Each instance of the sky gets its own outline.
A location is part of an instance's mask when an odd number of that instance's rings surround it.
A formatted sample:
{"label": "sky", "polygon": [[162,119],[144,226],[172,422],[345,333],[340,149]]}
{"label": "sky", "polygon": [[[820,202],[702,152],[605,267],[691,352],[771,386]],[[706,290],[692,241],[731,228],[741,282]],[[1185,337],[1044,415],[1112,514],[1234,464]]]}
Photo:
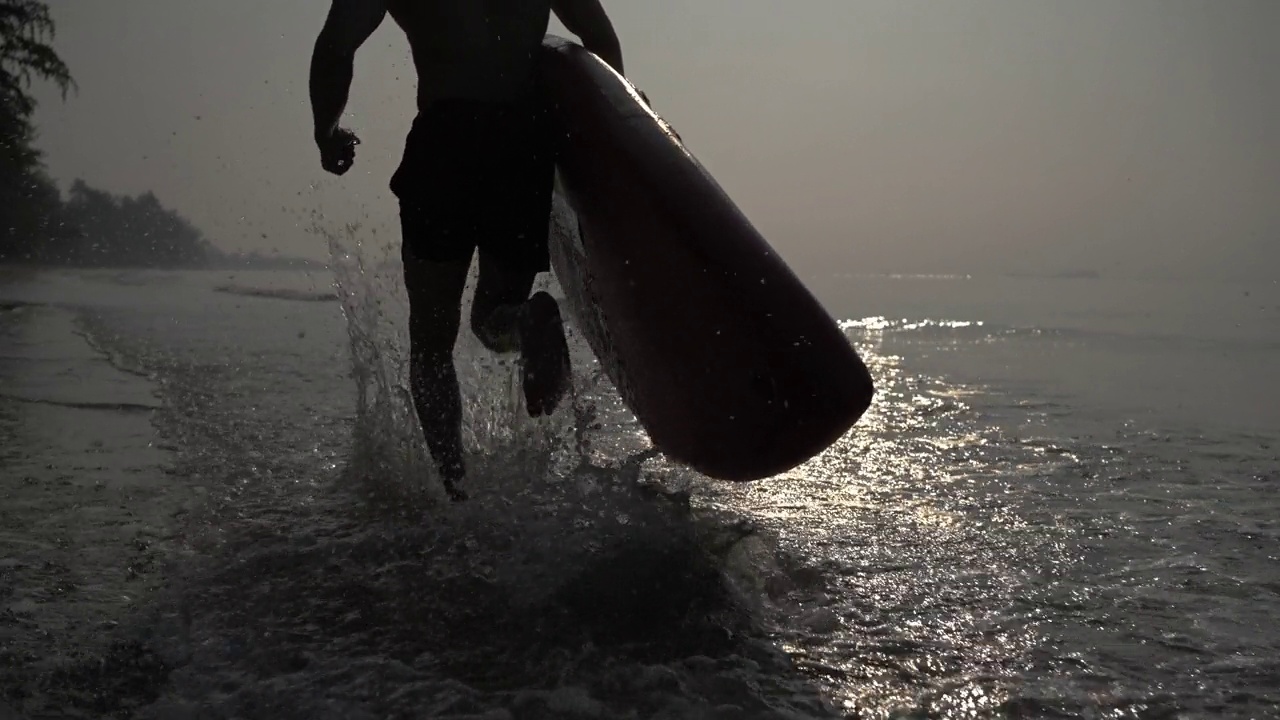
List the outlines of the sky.
{"label": "sky", "polygon": [[[1087,269],[1112,275],[1273,279],[1280,265],[1280,57],[1280,1],[1253,0],[604,0],[621,39],[628,74],[769,241],[800,272],[1048,273]],[[387,187],[413,116],[415,79],[404,36],[389,19],[357,55],[356,75],[345,123],[362,137],[354,169],[341,179],[322,172],[312,139],[307,77],[311,47],[327,11],[327,0],[50,0],[58,31],[54,44],[70,67],[79,88],[64,101],[53,87],[38,88],[37,123],[49,170],[65,189],[76,178],[120,194],[153,191],[224,248],[325,259],[326,243],[309,229],[317,222],[334,229],[356,221],[368,244],[398,243],[396,207]]]}

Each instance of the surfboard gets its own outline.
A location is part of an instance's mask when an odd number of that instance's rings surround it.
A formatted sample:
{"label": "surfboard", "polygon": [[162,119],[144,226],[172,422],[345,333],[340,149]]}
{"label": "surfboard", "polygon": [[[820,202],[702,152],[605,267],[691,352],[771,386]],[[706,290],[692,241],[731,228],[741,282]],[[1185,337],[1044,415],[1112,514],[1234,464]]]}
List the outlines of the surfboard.
{"label": "surfboard", "polygon": [[551,228],[551,264],[572,321],[659,452],[709,477],[729,481],[754,481],[790,470],[815,456],[852,428],[870,404],[875,389],[868,370],[837,324],[663,119],[652,111],[632,84],[579,44],[548,34],[541,49],[540,80],[557,135],[557,188],[572,210],[573,222]]}

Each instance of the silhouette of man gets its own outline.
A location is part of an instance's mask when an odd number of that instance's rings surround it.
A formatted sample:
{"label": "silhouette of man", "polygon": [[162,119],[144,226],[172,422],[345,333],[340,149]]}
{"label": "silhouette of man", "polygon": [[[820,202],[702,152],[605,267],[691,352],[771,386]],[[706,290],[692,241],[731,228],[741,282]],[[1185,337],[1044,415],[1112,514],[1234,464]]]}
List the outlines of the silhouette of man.
{"label": "silhouette of man", "polygon": [[418,76],[418,111],[390,187],[399,200],[404,278],[410,305],[411,391],[425,438],[450,496],[457,501],[467,497],[459,486],[465,475],[461,436],[461,396],[452,355],[460,323],[462,296],[473,255],[478,248],[479,276],[471,313],[471,330],[492,352],[520,352],[523,390],[531,417],[553,412],[570,385],[569,357],[557,302],[544,291],[529,295],[536,275],[549,269],[547,239],[554,178],[553,146],[536,88],[536,62],[552,11],[585,46],[622,74],[623,68],[618,38],[599,0],[334,0],[315,45],[309,77],[316,140],[324,169],[340,176],[351,168],[358,137],[339,125],[351,84],[355,53],[389,14],[407,35]]}

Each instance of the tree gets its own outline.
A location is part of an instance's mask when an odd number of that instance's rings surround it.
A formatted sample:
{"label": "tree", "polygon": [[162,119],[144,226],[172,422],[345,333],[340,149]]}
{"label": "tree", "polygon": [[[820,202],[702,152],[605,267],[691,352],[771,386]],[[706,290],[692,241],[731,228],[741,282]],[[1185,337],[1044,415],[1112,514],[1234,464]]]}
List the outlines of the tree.
{"label": "tree", "polygon": [[61,214],[63,224],[76,232],[63,242],[55,244],[57,255],[53,260],[63,264],[103,266],[168,267],[195,267],[207,265],[218,253],[197,228],[175,212],[164,207],[153,193],[148,192],[135,196],[117,196],[90,186],[78,178],[72,184]]}
{"label": "tree", "polygon": [[39,0],[0,0],[0,259],[34,259],[42,253],[41,242],[63,233],[58,218],[60,199],[56,186],[43,170],[41,153],[34,147],[35,133],[31,120],[36,104],[29,92],[33,79],[51,81],[60,88],[64,97],[74,86],[69,69],[49,44],[55,35],[55,26],[45,3]]}
{"label": "tree", "polygon": [[65,95],[74,85],[69,69],[49,44],[56,34],[56,27],[43,0],[0,0],[0,91],[7,107],[13,108],[16,114],[28,119],[35,107],[35,100],[28,94],[33,76],[54,82]]}
{"label": "tree", "polygon": [[164,208],[151,192],[135,197],[118,197],[75,180],[66,203],[42,164],[42,154],[35,147],[36,134],[31,119],[37,103],[29,92],[34,79],[52,82],[61,89],[63,97],[75,86],[68,68],[49,44],[55,36],[55,26],[44,0],[0,0],[0,261],[21,261],[71,265],[196,266],[205,264],[218,254],[195,227],[172,211]]}

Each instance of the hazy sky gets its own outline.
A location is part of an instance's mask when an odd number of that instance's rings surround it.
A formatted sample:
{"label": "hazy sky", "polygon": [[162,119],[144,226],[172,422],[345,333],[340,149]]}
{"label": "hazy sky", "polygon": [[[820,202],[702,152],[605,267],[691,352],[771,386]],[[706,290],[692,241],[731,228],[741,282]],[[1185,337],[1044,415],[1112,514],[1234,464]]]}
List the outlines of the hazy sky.
{"label": "hazy sky", "polygon": [[[1087,268],[1136,274],[1276,275],[1280,252],[1280,1],[1262,0],[604,0],[621,36],[628,72],[776,248],[801,271],[1032,271]],[[49,167],[65,188],[74,177],[119,193],[149,190],[196,222],[220,246],[323,258],[325,243],[305,230],[319,212],[330,226],[361,220],[383,244],[397,241],[394,201],[386,188],[413,116],[414,76],[402,34],[389,19],[357,57],[357,75],[346,121],[363,139],[354,171],[339,179],[322,173],[312,141],[306,80],[311,46],[328,8],[325,0],[52,0],[59,49],[80,86],[66,102],[44,87],[37,119]]]}

